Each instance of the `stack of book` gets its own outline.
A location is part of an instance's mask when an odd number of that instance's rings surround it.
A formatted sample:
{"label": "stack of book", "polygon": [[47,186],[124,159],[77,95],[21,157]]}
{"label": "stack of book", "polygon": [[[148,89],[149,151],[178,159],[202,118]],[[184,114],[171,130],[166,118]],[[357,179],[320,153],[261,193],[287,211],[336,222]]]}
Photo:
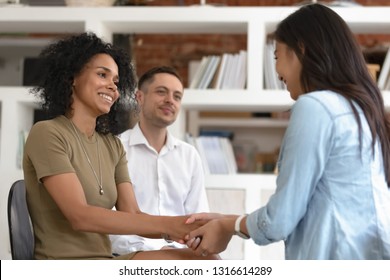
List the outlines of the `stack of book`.
{"label": "stack of book", "polygon": [[234,54],[226,53],[220,56],[218,55],[214,55],[204,56],[201,60],[191,80],[189,88],[198,89],[205,89],[209,88],[216,89],[244,89],[246,85],[247,69],[247,51],[243,50]]}

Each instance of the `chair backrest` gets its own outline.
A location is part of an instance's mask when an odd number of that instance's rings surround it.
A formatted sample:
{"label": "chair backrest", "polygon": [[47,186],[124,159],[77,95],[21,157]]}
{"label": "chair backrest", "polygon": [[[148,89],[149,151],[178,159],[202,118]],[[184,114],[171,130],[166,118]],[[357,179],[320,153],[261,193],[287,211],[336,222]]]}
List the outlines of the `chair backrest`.
{"label": "chair backrest", "polygon": [[26,197],[26,192],[24,180],[18,180],[12,184],[11,188],[9,192],[8,201],[8,220],[11,250],[12,259],[17,260],[24,260],[33,259],[34,253],[34,240],[33,231],[27,206]]}

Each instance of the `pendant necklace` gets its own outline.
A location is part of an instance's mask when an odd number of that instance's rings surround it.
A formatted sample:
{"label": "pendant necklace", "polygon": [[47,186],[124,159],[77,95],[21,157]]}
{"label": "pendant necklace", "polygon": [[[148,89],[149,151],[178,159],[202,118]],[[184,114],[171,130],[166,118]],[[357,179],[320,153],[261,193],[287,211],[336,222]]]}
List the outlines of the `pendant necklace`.
{"label": "pendant necklace", "polygon": [[77,137],[77,139],[81,147],[90,166],[93,173],[98,184],[99,190],[99,194],[103,196],[104,192],[102,184],[102,180],[101,163],[100,159],[99,140],[97,136],[96,138],[97,146],[98,158],[99,168],[100,178],[100,182],[99,180],[96,172],[92,165],[91,161],[84,146],[75,126],[73,123],[73,121],[69,119],[75,133]]}

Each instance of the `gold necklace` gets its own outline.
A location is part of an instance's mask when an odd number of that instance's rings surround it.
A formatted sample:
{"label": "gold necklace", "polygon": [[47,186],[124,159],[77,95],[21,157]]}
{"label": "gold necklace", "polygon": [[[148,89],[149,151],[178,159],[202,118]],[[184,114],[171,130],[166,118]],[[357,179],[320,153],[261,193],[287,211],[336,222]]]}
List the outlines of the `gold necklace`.
{"label": "gold necklace", "polygon": [[96,138],[97,146],[98,158],[99,168],[100,178],[100,182],[99,180],[96,172],[93,166],[82,141],[72,120],[69,119],[70,122],[77,137],[79,143],[85,155],[93,173],[98,184],[99,190],[99,194],[103,196],[104,192],[102,184],[102,180],[101,163],[100,159],[99,140],[97,136]]}

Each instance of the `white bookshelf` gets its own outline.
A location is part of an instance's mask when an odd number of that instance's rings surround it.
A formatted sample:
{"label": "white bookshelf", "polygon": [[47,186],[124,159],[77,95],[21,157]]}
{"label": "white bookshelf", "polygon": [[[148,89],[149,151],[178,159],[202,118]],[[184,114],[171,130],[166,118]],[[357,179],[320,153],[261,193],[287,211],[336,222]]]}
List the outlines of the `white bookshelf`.
{"label": "white bookshelf", "polygon": [[[245,90],[186,90],[183,102],[183,109],[179,119],[171,129],[177,136],[182,137],[187,129],[186,111],[200,110],[265,112],[286,110],[293,104],[288,92],[281,90],[264,90],[263,54],[267,34],[273,31],[277,23],[298,7],[205,7],[110,7],[106,8],[64,7],[0,7],[0,33],[66,33],[92,31],[110,42],[114,33],[165,33],[170,34],[189,33],[198,34],[207,33],[246,34],[248,58],[247,69],[247,86]],[[21,130],[27,130],[32,126],[33,110],[36,106],[33,96],[29,96],[27,88],[16,86],[0,86],[0,177],[2,181],[0,188],[0,259],[10,259],[6,206],[9,189],[13,181],[22,178],[22,172],[17,163],[19,134]],[[261,193],[274,188],[275,177],[262,175],[231,175],[220,177],[207,177],[207,190],[238,189],[243,191],[245,201],[243,205],[245,211],[253,210],[266,201],[258,199],[267,196]],[[390,33],[390,7],[348,7],[350,8],[334,8],[350,25],[354,32],[365,33]],[[31,44],[32,47],[39,47],[40,40],[16,40],[12,39],[0,39],[1,55],[6,56],[14,47]],[[256,246],[244,245],[242,255],[246,258],[272,258],[279,249],[262,251]],[[253,130],[262,125],[251,122],[236,123],[242,126],[246,125]],[[390,92],[383,92],[387,108],[390,109]],[[229,126],[228,120],[222,125]],[[262,124],[272,128],[272,124]]]}

